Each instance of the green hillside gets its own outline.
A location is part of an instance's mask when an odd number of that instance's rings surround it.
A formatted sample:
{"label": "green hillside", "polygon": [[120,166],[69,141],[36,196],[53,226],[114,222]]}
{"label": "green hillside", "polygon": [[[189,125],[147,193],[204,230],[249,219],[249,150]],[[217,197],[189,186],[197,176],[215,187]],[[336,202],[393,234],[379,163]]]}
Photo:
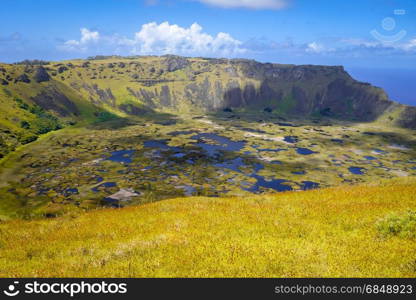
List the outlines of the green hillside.
{"label": "green hillside", "polygon": [[5,219],[13,217],[29,218],[47,215],[54,216],[73,210],[87,210],[108,205],[108,196],[130,193],[134,195],[110,205],[132,205],[187,195],[224,196],[239,196],[247,194],[337,186],[344,183],[372,182],[382,179],[415,175],[415,109],[392,102],[380,88],[356,81],[339,66],[292,65],[261,63],[252,60],[191,58],[167,55],[140,57],[94,57],[89,59],[54,62],[32,61],[0,65],[0,196],[0,218]]}
{"label": "green hillside", "polygon": [[382,89],[354,80],[340,67],[264,64],[249,60],[190,58],[173,56],[125,57],[101,57],[58,62],[27,61],[15,64],[0,64],[0,277],[364,277],[415,277],[416,151],[416,109],[390,101]]}
{"label": "green hillside", "polygon": [[312,66],[300,66],[276,64],[263,64],[249,60],[237,60],[177,57],[178,56],[153,57],[97,57],[86,60],[75,60],[58,62],[27,61],[17,64],[0,64],[0,114],[0,155],[3,156],[20,145],[34,140],[42,133],[80,123],[106,119],[113,114],[121,116],[139,116],[151,112],[162,112],[181,115],[227,110],[245,110],[261,111],[265,110],[278,116],[306,116],[316,118],[334,118],[353,121],[373,121],[383,117],[383,121],[393,125],[415,128],[415,110],[389,101],[385,93],[380,89],[354,80],[340,67]]}
{"label": "green hillside", "polygon": [[415,277],[416,227],[416,186],[414,180],[403,179],[368,185],[347,186],[303,192],[292,192],[258,196],[227,198],[209,198],[203,197],[174,199],[140,206],[121,209],[110,209],[46,220],[28,221],[16,220],[0,224],[0,242],[1,246],[0,273],[2,277],[337,277]]}

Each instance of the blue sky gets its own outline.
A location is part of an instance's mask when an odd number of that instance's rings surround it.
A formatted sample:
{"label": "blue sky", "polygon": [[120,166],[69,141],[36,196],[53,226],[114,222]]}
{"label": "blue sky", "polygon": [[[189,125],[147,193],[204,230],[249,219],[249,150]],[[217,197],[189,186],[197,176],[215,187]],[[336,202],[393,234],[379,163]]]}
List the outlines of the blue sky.
{"label": "blue sky", "polygon": [[334,0],[330,1],[318,0],[90,0],[1,0],[0,61],[9,62],[35,58],[49,60],[83,57],[100,54],[111,54],[130,55],[171,53],[192,56],[241,57],[273,62],[305,64],[345,65],[348,69],[353,67],[416,69],[416,0]]}

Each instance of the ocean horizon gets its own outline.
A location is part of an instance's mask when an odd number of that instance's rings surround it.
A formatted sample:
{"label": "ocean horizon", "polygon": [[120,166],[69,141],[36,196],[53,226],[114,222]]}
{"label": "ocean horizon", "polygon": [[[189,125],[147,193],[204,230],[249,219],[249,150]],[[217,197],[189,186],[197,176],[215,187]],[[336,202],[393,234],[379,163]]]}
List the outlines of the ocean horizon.
{"label": "ocean horizon", "polygon": [[346,68],[350,75],[357,80],[370,83],[385,90],[391,100],[404,104],[416,106],[416,97],[413,84],[415,84],[416,74],[416,70],[410,69],[396,69],[374,68]]}

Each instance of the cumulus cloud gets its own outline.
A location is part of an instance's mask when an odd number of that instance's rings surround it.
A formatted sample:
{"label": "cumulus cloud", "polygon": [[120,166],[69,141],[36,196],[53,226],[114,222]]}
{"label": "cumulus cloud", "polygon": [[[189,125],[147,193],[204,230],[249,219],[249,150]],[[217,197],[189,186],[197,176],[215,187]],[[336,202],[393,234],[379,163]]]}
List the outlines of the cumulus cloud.
{"label": "cumulus cloud", "polygon": [[81,36],[80,40],[69,40],[64,43],[60,48],[64,50],[73,51],[82,51],[80,52],[86,51],[91,44],[94,43],[98,42],[100,38],[100,35],[98,31],[90,31],[89,29],[85,28],[81,28]]}
{"label": "cumulus cloud", "polygon": [[242,42],[234,38],[228,33],[221,32],[214,36],[203,32],[203,28],[199,24],[195,23],[187,28],[165,22],[159,24],[153,22],[142,25],[141,29],[131,38],[115,35],[103,35],[96,31],[91,31],[85,28],[81,29],[81,38],[78,40],[69,40],[59,47],[61,50],[82,52],[93,50],[109,51],[117,54],[171,54],[194,55],[229,56],[234,56],[246,51],[242,46]]}
{"label": "cumulus cloud", "polygon": [[154,55],[173,54],[189,56],[230,57],[251,57],[266,54],[289,54],[295,56],[311,55],[316,56],[336,56],[349,57],[411,55],[416,55],[416,38],[405,40],[395,43],[383,43],[379,41],[353,38],[345,39],[324,39],[300,43],[290,39],[284,42],[277,42],[264,38],[253,38],[243,43],[228,33],[220,32],[214,35],[206,33],[200,25],[195,23],[188,27],[184,27],[166,22],[160,23],[151,22],[143,25],[133,36],[128,37],[115,34],[109,35],[85,28],[81,28],[79,40],[69,40],[60,44],[58,49],[70,52],[77,52],[90,55],[104,54],[127,55]]}
{"label": "cumulus cloud", "polygon": [[258,9],[271,9],[276,10],[284,8],[288,5],[288,0],[195,0],[197,1],[214,6],[226,8],[237,8]]}
{"label": "cumulus cloud", "polygon": [[156,53],[164,54],[171,53],[194,54],[218,54],[227,56],[243,52],[243,49],[240,47],[242,43],[227,33],[220,32],[216,36],[212,36],[202,31],[202,27],[196,23],[192,24],[189,28],[184,28],[177,25],[171,25],[167,22],[159,24],[155,23],[150,23],[143,25],[140,31],[136,33],[135,40],[137,47],[136,52],[145,54]]}
{"label": "cumulus cloud", "polygon": [[85,28],[82,28],[81,31],[81,38],[80,42],[82,43],[86,43],[92,41],[96,41],[98,40],[100,36],[99,32],[95,31],[91,31]]}

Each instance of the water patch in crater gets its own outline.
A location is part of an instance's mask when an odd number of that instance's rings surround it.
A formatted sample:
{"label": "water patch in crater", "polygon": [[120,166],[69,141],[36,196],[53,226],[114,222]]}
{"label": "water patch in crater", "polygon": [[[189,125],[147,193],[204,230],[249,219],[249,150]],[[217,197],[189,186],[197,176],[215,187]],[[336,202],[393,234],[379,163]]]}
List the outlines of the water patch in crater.
{"label": "water patch in crater", "polygon": [[256,175],[254,174],[250,176],[254,178],[258,181],[252,186],[246,189],[247,191],[251,192],[256,193],[260,192],[261,188],[265,188],[272,189],[279,192],[288,191],[289,191],[293,190],[291,186],[285,184],[283,184],[288,182],[287,180],[283,179],[275,179],[267,180],[262,176]]}
{"label": "water patch in crater", "polygon": [[110,188],[118,186],[116,182],[105,182],[91,189],[94,192],[99,192],[101,188]]}
{"label": "water patch in crater", "polygon": [[116,151],[112,152],[110,157],[109,157],[104,160],[107,160],[120,163],[128,164],[132,163],[132,157],[134,154],[136,150],[122,150],[120,151]]}
{"label": "water patch in crater", "polygon": [[311,181],[302,181],[300,186],[302,190],[307,190],[319,188],[319,183],[318,183]]}
{"label": "water patch in crater", "polygon": [[285,142],[290,143],[297,143],[299,141],[298,137],[294,136],[285,136],[284,139]]}
{"label": "water patch in crater", "polygon": [[292,174],[297,175],[302,175],[306,174],[306,171],[302,170],[298,171],[293,171]]}
{"label": "water patch in crater", "polygon": [[237,158],[230,160],[225,161],[221,163],[217,163],[213,165],[216,167],[224,168],[232,170],[236,172],[241,172],[240,167],[244,167],[245,165],[242,158],[241,157],[237,157]]}
{"label": "water patch in crater", "polygon": [[[245,146],[246,142],[242,141],[233,141],[226,137],[221,136],[214,133],[203,133],[192,136],[191,138],[198,141],[195,145],[201,148],[207,152],[209,156],[215,156],[219,155],[219,151],[224,151],[237,152],[241,150]],[[214,142],[210,144],[208,141]]]}
{"label": "water patch in crater", "polygon": [[362,171],[366,169],[359,167],[349,167],[348,170],[353,174],[358,175],[362,175],[365,173]]}
{"label": "water patch in crater", "polygon": [[310,154],[318,153],[307,148],[296,148],[296,152],[299,154],[304,155],[312,155]]}
{"label": "water patch in crater", "polygon": [[63,193],[63,195],[66,197],[70,197],[68,196],[79,194],[79,192],[77,188],[70,188],[66,189]]}
{"label": "water patch in crater", "polygon": [[386,154],[389,153],[385,151],[380,149],[373,149],[372,153],[375,154]]}

